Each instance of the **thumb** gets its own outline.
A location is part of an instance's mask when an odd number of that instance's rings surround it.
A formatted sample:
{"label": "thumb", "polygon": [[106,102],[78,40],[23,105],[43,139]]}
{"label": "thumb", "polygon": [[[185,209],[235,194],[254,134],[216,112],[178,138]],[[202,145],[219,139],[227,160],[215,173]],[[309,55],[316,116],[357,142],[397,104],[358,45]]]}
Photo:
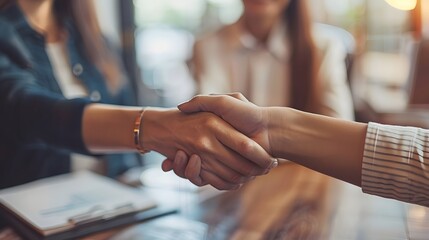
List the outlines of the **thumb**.
{"label": "thumb", "polygon": [[251,103],[250,102],[242,93],[238,92],[232,92],[234,93],[218,94],[209,94],[212,96],[220,96],[224,95],[225,96],[229,96],[242,101],[247,103]]}
{"label": "thumb", "polygon": [[179,110],[185,113],[192,113],[204,111],[213,113],[220,116],[228,109],[227,106],[238,104],[240,105],[244,103],[255,105],[250,102],[240,93],[236,92],[237,93],[221,94],[199,95],[194,97],[190,100],[177,106]]}
{"label": "thumb", "polygon": [[194,97],[190,100],[179,105],[178,104],[178,109],[183,112],[186,113],[192,113],[204,111],[207,112],[211,112],[217,115],[220,115],[220,109],[222,109],[220,105],[222,103],[219,101],[219,96],[215,95],[209,96],[204,96],[200,95]]}

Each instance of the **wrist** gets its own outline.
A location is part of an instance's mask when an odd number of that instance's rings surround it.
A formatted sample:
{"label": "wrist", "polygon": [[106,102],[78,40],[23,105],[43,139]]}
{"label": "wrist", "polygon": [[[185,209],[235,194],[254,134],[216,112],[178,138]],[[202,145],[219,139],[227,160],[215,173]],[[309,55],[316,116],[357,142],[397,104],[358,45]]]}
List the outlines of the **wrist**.
{"label": "wrist", "polygon": [[156,136],[156,131],[157,127],[155,125],[157,121],[156,120],[159,116],[160,111],[156,108],[146,108],[144,114],[141,119],[142,123],[140,126],[140,147],[149,151],[156,151],[154,140],[154,136]]}
{"label": "wrist", "polygon": [[171,109],[157,108],[151,107],[146,109],[142,119],[142,123],[140,127],[140,133],[141,131],[140,140],[141,147],[148,151],[154,151],[162,153],[161,149],[164,144],[168,144],[165,141],[166,136],[171,136],[172,134],[170,131],[168,126],[173,124],[171,113],[172,113]]}
{"label": "wrist", "polygon": [[151,150],[148,150],[144,147],[142,142],[143,136],[142,125],[143,127],[143,121],[144,115],[148,109],[148,107],[146,107],[139,111],[139,113],[136,118],[134,122],[133,135],[133,139],[134,145],[136,149],[140,154],[144,154],[150,151]]}
{"label": "wrist", "polygon": [[85,109],[82,120],[82,134],[84,142],[89,151],[93,153],[103,153],[118,152],[131,151],[135,149],[134,141],[132,136],[135,118],[139,115],[140,109],[135,107],[120,107],[112,105],[100,104],[90,104]]}
{"label": "wrist", "polygon": [[290,149],[293,148],[293,130],[297,117],[294,109],[281,107],[266,107],[265,110],[266,126],[268,134],[268,140],[270,148],[269,152],[273,157],[278,158],[286,158],[291,154]]}

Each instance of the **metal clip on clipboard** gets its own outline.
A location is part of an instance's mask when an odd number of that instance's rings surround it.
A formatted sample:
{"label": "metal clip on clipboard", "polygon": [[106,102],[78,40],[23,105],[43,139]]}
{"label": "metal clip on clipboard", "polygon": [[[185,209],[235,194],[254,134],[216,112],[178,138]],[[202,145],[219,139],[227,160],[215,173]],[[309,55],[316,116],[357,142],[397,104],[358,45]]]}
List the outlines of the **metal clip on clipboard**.
{"label": "metal clip on clipboard", "polygon": [[106,209],[102,206],[101,205],[97,205],[91,208],[87,211],[69,218],[68,221],[75,226],[78,226],[102,220],[106,220],[119,216],[127,214],[136,212],[137,210],[135,206],[131,203],[127,203],[116,207],[112,209]]}

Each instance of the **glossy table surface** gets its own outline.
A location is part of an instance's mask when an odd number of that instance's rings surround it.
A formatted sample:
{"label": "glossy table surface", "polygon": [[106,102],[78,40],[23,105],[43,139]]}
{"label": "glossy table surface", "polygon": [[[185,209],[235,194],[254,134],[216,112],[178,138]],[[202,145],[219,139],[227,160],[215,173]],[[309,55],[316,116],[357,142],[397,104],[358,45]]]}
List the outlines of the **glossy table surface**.
{"label": "glossy table surface", "polygon": [[[215,191],[215,196],[209,197],[202,191],[198,192],[172,191],[153,190],[154,194],[159,196],[162,201],[178,204],[180,211],[176,214],[169,215],[145,222],[89,236],[85,239],[235,239],[251,240],[256,239],[429,239],[429,212],[427,208],[373,196],[363,194],[360,188],[338,181],[287,161],[267,175],[257,178],[237,191],[220,193]],[[177,190],[184,190],[179,186]]]}
{"label": "glossy table surface", "polygon": [[[146,190],[155,198],[163,204],[177,206],[179,212],[151,220],[87,236],[82,239],[89,240],[107,239],[116,240],[141,239],[158,239],[162,240],[179,239],[191,240],[208,239],[258,240],[291,239],[338,239],[342,240],[381,239],[429,239],[429,208],[400,202],[369,195],[362,193],[360,188],[342,182],[323,175],[290,162],[284,162],[268,174],[257,178],[237,191],[223,192],[207,187],[197,190],[189,191],[189,185],[179,183],[175,188],[168,190],[157,188]],[[7,229],[0,231],[0,239],[15,240],[21,239],[11,230]]]}

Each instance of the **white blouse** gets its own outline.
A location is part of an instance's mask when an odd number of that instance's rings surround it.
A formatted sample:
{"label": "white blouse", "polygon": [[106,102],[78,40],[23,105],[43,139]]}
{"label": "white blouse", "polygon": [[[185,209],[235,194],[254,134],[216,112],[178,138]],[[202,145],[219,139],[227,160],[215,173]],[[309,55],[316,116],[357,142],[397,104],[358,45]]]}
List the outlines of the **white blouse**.
{"label": "white blouse", "polygon": [[[289,78],[290,45],[284,23],[280,23],[273,28],[265,45],[260,44],[253,36],[245,31],[241,20],[216,32],[204,37],[197,41],[195,48],[195,71],[197,75],[200,87],[200,93],[204,94],[217,93],[241,92],[250,100],[260,106],[288,106],[290,101],[290,82]],[[347,83],[347,79],[345,62],[346,52],[341,42],[330,36],[325,36],[322,31],[315,29],[313,33],[316,45],[321,54],[321,63],[318,75],[322,82],[322,113],[335,117],[352,120],[354,119],[354,114],[351,94]]]}
{"label": "white blouse", "polygon": [[412,127],[406,127],[386,125],[374,123],[369,123],[367,132],[363,158],[362,173],[362,188],[363,192],[388,198],[392,198],[406,202],[422,205],[429,207],[429,130]]}
{"label": "white blouse", "polygon": [[72,72],[68,59],[65,47],[63,43],[48,43],[46,46],[46,51],[50,60],[53,70],[54,75],[57,81],[64,96],[69,99],[73,98],[82,97],[88,96],[88,92],[84,85],[77,79],[75,77]]}

